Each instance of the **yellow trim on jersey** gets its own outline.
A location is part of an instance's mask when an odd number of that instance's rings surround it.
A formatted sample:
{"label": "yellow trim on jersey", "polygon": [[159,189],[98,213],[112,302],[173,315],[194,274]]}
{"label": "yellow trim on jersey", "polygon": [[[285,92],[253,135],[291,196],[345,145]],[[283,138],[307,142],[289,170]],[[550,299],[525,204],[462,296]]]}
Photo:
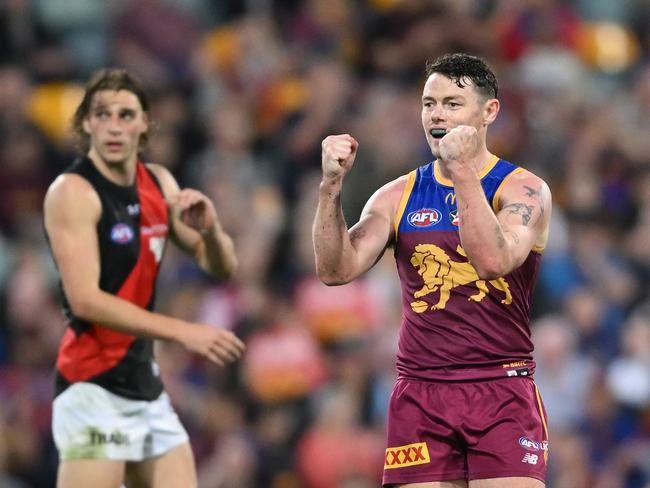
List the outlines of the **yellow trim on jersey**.
{"label": "yellow trim on jersey", "polygon": [[[537,385],[533,382],[535,388],[535,392],[540,416],[544,430],[545,437],[547,442],[549,438],[547,422],[544,414],[544,410],[542,404],[541,396],[539,392]],[[548,459],[548,447],[544,452],[545,463]]]}
{"label": "yellow trim on jersey", "polygon": [[[440,170],[437,158],[434,162],[434,178],[441,184],[448,186],[453,187],[453,182],[449,179],[445,178],[442,174]],[[489,161],[479,173],[479,178],[483,178],[492,170],[499,160],[499,157],[495,155],[492,155]]]}
{"label": "yellow trim on jersey", "polygon": [[395,240],[397,240],[398,232],[399,225],[405,209],[409,198],[412,191],[415,183],[417,170],[414,170],[409,173],[407,182],[403,190],[399,205],[395,217],[394,227],[395,231]]}
{"label": "yellow trim on jersey", "polygon": [[510,177],[522,172],[525,169],[518,167],[506,176],[499,185],[496,190],[493,197],[492,202],[492,207],[495,213],[499,213],[497,212],[500,211],[499,203],[499,199],[501,195],[503,187]]}

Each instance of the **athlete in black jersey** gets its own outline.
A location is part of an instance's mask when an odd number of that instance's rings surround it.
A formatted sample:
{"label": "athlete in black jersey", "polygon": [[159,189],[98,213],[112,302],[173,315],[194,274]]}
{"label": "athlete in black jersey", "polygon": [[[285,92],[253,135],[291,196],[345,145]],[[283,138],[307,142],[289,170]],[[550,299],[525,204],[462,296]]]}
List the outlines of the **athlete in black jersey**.
{"label": "athlete in black jersey", "polygon": [[160,380],[153,355],[153,339],[174,340],[220,366],[239,358],[245,345],[232,333],[206,324],[191,323],[153,312],[156,277],[168,237],[197,260],[200,266],[216,278],[228,278],[237,265],[231,238],[222,230],[214,205],[205,195],[193,189],[180,189],[172,175],[164,167],[139,161],[138,152],[147,139],[149,106],[144,92],[135,79],[123,70],[100,70],[90,80],[74,118],[74,128],[80,140],[82,156],[50,185],[44,204],[45,229],[61,279],[65,313],[69,324],[58,351],[53,419],[53,432],[61,460],[57,484],[60,488],[140,486],[163,487],[192,487],[197,485],[194,463],[187,435],[174,412]]}

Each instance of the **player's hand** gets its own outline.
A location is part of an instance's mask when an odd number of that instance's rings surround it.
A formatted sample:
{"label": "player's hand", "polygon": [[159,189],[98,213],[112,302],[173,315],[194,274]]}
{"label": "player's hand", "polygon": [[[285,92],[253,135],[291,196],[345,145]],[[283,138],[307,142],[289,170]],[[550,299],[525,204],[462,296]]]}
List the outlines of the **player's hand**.
{"label": "player's hand", "polygon": [[358,147],[358,143],[353,137],[348,134],[332,135],[325,138],[322,142],[322,162],[323,176],[326,178],[336,178],[343,177],[352,168]]}
{"label": "player's hand", "polygon": [[450,130],[445,136],[441,138],[439,143],[440,161],[452,172],[460,167],[464,166],[476,155],[479,145],[479,138],[476,128],[469,126],[461,125]]}
{"label": "player's hand", "polygon": [[211,229],[218,223],[218,218],[216,210],[211,200],[202,193],[197,190],[191,189],[183,189],[175,195],[170,203],[175,214],[180,216],[182,222],[192,228],[202,233]]}
{"label": "player's hand", "polygon": [[181,332],[181,336],[179,340],[188,350],[200,355],[212,362],[222,367],[226,364],[234,361],[241,357],[245,347],[244,343],[234,334],[228,330],[218,329],[210,325],[198,324],[187,324],[190,326]]}

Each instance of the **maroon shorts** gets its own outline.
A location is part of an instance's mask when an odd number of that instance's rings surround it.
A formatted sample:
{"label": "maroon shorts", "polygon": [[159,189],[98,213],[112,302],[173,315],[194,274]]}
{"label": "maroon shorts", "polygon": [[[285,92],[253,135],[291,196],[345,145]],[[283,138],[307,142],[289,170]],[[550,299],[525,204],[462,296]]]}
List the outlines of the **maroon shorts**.
{"label": "maroon shorts", "polygon": [[518,476],[545,480],[548,451],[547,423],[542,401],[534,381],[529,377],[513,377],[494,380],[470,382],[432,382],[398,379],[391,396],[388,415],[388,436],[383,479],[383,485],[464,479],[468,480]]}

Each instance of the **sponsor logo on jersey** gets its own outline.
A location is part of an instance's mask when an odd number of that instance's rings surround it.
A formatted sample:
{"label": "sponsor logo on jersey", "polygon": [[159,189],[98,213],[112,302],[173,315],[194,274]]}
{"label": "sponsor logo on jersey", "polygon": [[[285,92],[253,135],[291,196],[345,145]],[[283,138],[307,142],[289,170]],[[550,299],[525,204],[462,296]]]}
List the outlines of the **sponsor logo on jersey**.
{"label": "sponsor logo on jersey", "polygon": [[409,224],[415,227],[427,227],[432,226],[438,223],[442,219],[441,213],[436,209],[424,208],[413,212],[409,213],[407,217]]}
{"label": "sponsor logo on jersey", "polygon": [[168,233],[168,228],[167,224],[162,224],[154,224],[150,226],[142,226],[140,230],[141,231],[141,235],[146,236],[166,236]]}
{"label": "sponsor logo on jersey", "polygon": [[521,446],[528,450],[535,451],[543,450],[547,450],[548,444],[546,441],[540,442],[529,439],[529,437],[521,436],[518,441]]}
{"label": "sponsor logo on jersey", "polygon": [[127,211],[129,215],[138,215],[140,212],[140,205],[138,204],[131,204],[127,205]]}
{"label": "sponsor logo on jersey", "polygon": [[128,243],[132,240],[134,236],[134,232],[132,228],[126,224],[122,223],[117,223],[112,227],[111,232],[111,240],[119,244],[124,244]]}
{"label": "sponsor logo on jersey", "polygon": [[459,224],[458,210],[453,210],[449,213],[450,221],[453,225],[458,226]]}
{"label": "sponsor logo on jersey", "polygon": [[527,362],[524,360],[520,361],[515,361],[508,363],[506,363],[502,364],[502,367],[505,368],[514,368],[526,366]]}
{"label": "sponsor logo on jersey", "polygon": [[455,205],[456,203],[456,194],[452,192],[453,193],[449,193],[446,195],[444,200],[447,205]]}
{"label": "sponsor logo on jersey", "polygon": [[426,443],[421,442],[402,446],[388,448],[386,449],[384,469],[389,469],[398,468],[429,463],[430,459]]}

